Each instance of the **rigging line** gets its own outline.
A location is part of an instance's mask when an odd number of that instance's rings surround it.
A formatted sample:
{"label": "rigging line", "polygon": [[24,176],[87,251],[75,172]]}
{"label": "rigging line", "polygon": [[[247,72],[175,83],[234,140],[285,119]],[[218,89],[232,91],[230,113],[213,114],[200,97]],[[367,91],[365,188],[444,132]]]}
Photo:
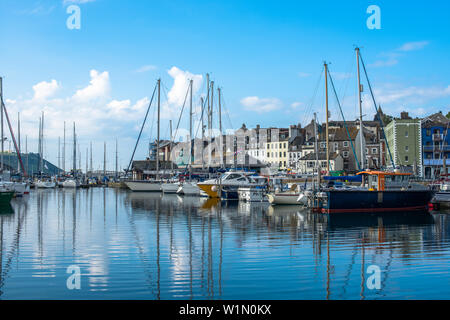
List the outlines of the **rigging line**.
{"label": "rigging line", "polygon": [[[350,82],[351,76],[349,76],[347,79],[344,90],[342,90],[344,86],[344,84],[342,87],[340,91],[342,97],[341,102],[342,100],[342,105],[345,105],[345,100],[347,95],[348,87]],[[350,69],[350,70],[349,74],[352,75],[353,75],[353,71],[355,67],[356,63],[355,64],[354,59],[351,59],[351,64],[349,68],[346,70]],[[343,94],[342,96],[342,91],[344,91]]]}
{"label": "rigging line", "polygon": [[311,114],[313,107],[314,102],[318,91],[319,86],[321,82],[323,71],[324,73],[323,69],[322,69],[316,85],[313,95],[311,98],[309,105],[309,107],[306,111],[304,115],[303,123],[305,123],[307,118],[309,118]]}
{"label": "rigging line", "polygon": [[230,123],[230,128],[233,129],[233,126],[230,115],[229,114],[228,109],[226,105],[226,102],[222,91],[221,97],[221,101],[222,107],[226,114],[228,119],[229,125]]}
{"label": "rigging line", "polygon": [[182,110],[181,110],[176,129],[174,135],[172,135],[171,140],[173,140],[173,137],[176,137],[178,129],[182,116],[185,106],[190,89],[191,85],[190,81],[186,92],[186,93],[184,101],[182,106]]}
{"label": "rigging line", "polygon": [[384,137],[389,154],[392,166],[392,167],[396,167],[395,166],[391,152],[389,146],[384,129],[384,125],[380,115],[379,114],[379,109],[377,106],[373,92],[371,85],[366,69],[365,64],[361,55],[361,53],[359,53],[359,55],[363,68],[366,78],[369,88],[374,105],[376,112],[377,117],[380,123],[382,132]]}
{"label": "rigging line", "polygon": [[[352,140],[348,129],[344,115],[340,104],[339,100],[330,71],[328,70],[330,80],[331,86],[332,84],[333,91],[335,95],[337,103],[338,104],[341,115],[344,122],[344,126],[345,126],[348,137],[351,145],[352,151],[355,157],[355,159],[358,165],[358,170],[361,171],[361,167],[356,154]],[[360,133],[363,134],[363,131],[361,127]],[[362,144],[361,147],[362,148],[363,148]]]}
{"label": "rigging line", "polygon": [[[199,120],[197,127],[196,133],[195,134],[195,138],[198,134],[198,130],[202,124],[202,123],[201,119],[204,115],[204,111],[206,104],[206,99],[203,99],[203,106],[201,106],[201,118]],[[203,131],[203,128],[202,129]],[[203,135],[202,136],[203,138]]]}
{"label": "rigging line", "polygon": [[145,117],[139,133],[134,149],[128,166],[126,171],[125,174],[128,174],[129,170],[133,160],[141,135],[146,122],[149,111],[153,101],[157,86],[156,84],[151,99],[151,100],[147,109]]}

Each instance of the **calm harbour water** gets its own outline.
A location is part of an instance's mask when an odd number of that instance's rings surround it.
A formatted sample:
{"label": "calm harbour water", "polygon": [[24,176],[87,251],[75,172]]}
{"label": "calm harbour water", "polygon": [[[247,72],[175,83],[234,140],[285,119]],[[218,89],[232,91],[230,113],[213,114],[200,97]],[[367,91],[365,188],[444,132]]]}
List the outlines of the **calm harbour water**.
{"label": "calm harbour water", "polygon": [[[310,213],[299,207],[286,206],[272,207],[266,203],[217,202],[203,198],[194,198],[152,193],[133,193],[116,189],[93,188],[88,190],[34,190],[28,197],[12,200],[13,214],[0,214],[0,299],[415,299],[450,299],[450,217],[449,213],[392,215],[373,217],[366,215],[329,216]],[[66,285],[67,267],[77,265],[81,270],[81,290],[69,290]],[[370,274],[366,272],[369,265],[377,265],[381,270],[381,288],[370,290],[365,284]]]}

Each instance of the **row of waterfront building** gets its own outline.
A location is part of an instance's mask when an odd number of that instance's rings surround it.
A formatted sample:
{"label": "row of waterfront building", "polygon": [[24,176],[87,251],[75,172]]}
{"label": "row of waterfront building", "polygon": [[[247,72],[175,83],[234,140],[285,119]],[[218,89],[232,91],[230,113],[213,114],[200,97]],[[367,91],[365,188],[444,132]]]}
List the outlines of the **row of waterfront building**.
{"label": "row of waterfront building", "polygon": [[[380,108],[373,121],[363,121],[363,139],[359,138],[361,133],[359,120],[353,121],[328,121],[328,156],[326,145],[326,124],[315,123],[315,119],[303,128],[300,124],[291,125],[287,128],[262,128],[258,125],[254,128],[247,128],[245,124],[233,133],[210,135],[192,141],[187,137],[184,142],[160,141],[159,155],[162,166],[166,166],[173,161],[176,167],[182,168],[192,164],[193,168],[206,167],[243,167],[254,168],[271,172],[283,171],[299,174],[314,174],[318,163],[322,171],[342,171],[348,174],[357,172],[361,167],[361,155],[364,154],[364,169],[379,169],[393,166],[401,167],[427,179],[437,178],[450,164],[450,137],[448,133],[450,120],[440,112],[421,118],[411,118],[407,112],[402,112],[399,118],[393,118],[384,114]],[[149,161],[156,158],[156,144],[151,144]]]}

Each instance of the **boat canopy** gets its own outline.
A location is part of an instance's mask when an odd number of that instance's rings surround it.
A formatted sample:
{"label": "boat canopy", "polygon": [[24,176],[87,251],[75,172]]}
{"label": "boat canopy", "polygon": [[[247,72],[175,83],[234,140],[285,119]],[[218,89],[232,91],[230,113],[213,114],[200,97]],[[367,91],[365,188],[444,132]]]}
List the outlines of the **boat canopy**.
{"label": "boat canopy", "polygon": [[358,176],[324,176],[323,179],[329,181],[347,181],[360,182],[362,181],[362,177],[357,175]]}
{"label": "boat canopy", "polygon": [[365,170],[367,171],[362,171],[357,173],[357,175],[361,175],[365,174],[370,175],[384,176],[389,175],[389,176],[396,175],[407,176],[411,175],[411,173],[393,172],[383,171],[379,171]]}

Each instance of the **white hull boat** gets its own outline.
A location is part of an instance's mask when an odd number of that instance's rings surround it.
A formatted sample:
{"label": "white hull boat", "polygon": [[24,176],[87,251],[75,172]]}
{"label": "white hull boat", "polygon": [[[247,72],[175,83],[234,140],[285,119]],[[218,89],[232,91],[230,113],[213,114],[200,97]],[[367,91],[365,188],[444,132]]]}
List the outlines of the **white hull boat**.
{"label": "white hull boat", "polygon": [[55,188],[56,184],[55,182],[51,181],[38,181],[38,183],[37,181],[35,185],[36,187],[37,188]]}
{"label": "white hull boat", "polygon": [[437,203],[443,208],[450,208],[450,184],[445,184],[441,185],[440,191],[435,194],[432,200],[432,203]]}
{"label": "white hull boat", "polygon": [[278,193],[270,193],[267,195],[268,199],[271,204],[284,205],[299,205],[301,204],[297,201],[300,195],[300,193],[296,192],[282,192]]}
{"label": "white hull boat", "polygon": [[186,195],[199,196],[200,194],[200,188],[195,184],[197,183],[190,182],[186,182],[182,184],[181,184],[178,189],[177,192],[179,194]]}
{"label": "white hull boat", "polygon": [[179,183],[163,183],[161,186],[162,192],[166,194],[176,194],[179,188]]}
{"label": "white hull boat", "polygon": [[147,181],[144,180],[140,181],[126,181],[125,183],[130,190],[137,192],[160,192],[161,190],[161,183],[158,181]]}
{"label": "white hull boat", "polygon": [[76,188],[78,185],[76,180],[70,179],[69,180],[65,180],[62,184],[63,188]]}
{"label": "white hull boat", "polygon": [[265,189],[261,187],[241,187],[238,190],[239,201],[256,202],[263,202],[265,199]]}
{"label": "white hull boat", "polygon": [[3,182],[4,187],[7,189],[15,192],[16,196],[22,196],[25,194],[29,194],[30,188],[28,184],[24,182]]}

